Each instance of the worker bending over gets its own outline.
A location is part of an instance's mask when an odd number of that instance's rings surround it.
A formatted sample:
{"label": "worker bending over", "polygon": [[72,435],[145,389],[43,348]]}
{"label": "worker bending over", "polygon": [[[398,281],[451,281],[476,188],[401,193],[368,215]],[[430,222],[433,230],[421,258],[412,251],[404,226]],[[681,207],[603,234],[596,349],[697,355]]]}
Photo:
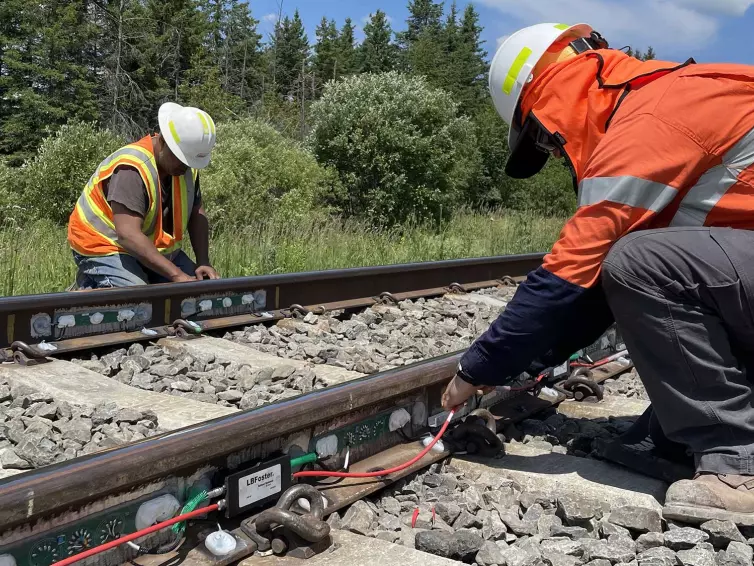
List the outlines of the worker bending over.
{"label": "worker bending over", "polygon": [[[202,204],[198,170],[208,166],[216,138],[215,125],[211,117],[201,110],[166,102],[159,109],[160,134],[150,135],[113,153],[101,163],[88,182],[69,219],[68,238],[78,270],[76,283],[80,289],[122,287],[157,283],[194,281],[206,278],[217,279],[218,275],[209,262],[209,223]],[[181,250],[186,233],[190,238],[198,266]]]}
{"label": "worker bending over", "polygon": [[754,525],[754,231],[754,101],[754,67],[729,64],[642,62],[608,46],[604,39],[587,25],[541,24],[518,31],[501,45],[490,67],[490,89],[497,111],[510,126],[508,175],[525,179],[540,171],[551,154],[563,158],[573,174],[579,209],[569,220],[542,266],[528,276],[506,309],[463,356],[457,374],[443,396],[447,408],[463,402],[480,387],[502,385],[522,371],[555,366],[594,341],[616,320],[666,437],[688,447],[694,453],[697,475],[672,485],[666,495],[665,518],[694,520],[730,519],[739,524]]}

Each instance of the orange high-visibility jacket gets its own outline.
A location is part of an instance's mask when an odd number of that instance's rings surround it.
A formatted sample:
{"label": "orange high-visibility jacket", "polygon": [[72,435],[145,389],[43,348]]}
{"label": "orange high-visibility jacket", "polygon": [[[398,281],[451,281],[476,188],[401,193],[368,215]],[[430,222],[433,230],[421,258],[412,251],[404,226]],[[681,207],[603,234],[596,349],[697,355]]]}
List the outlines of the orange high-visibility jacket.
{"label": "orange high-visibility jacket", "polygon": [[567,223],[542,268],[531,274],[501,317],[472,347],[462,360],[462,368],[472,382],[493,384],[524,371],[530,362],[559,348],[559,340],[575,344],[565,333],[577,332],[582,319],[591,316],[584,303],[598,301],[586,292],[598,286],[602,263],[614,242],[631,231],[672,226],[716,226],[754,229],[754,67],[730,64],[681,64],[658,61],[642,62],[615,50],[589,51],[550,68],[529,86],[520,105],[524,119],[530,113],[561,142],[578,191],[578,210]]}
{"label": "orange high-visibility jacket", "polygon": [[149,206],[142,224],[142,232],[150,238],[160,253],[168,255],[181,248],[194,202],[197,171],[190,168],[183,176],[172,178],[173,234],[165,232],[162,225],[162,202],[159,175],[153,152],[152,137],[148,135],[136,142],[120,149],[109,156],[101,163],[86,185],[69,219],[68,234],[69,244],[74,251],[84,256],[103,256],[127,253],[118,242],[111,208],[104,195],[103,182],[111,177],[119,166],[130,166],[138,171],[147,190]]}

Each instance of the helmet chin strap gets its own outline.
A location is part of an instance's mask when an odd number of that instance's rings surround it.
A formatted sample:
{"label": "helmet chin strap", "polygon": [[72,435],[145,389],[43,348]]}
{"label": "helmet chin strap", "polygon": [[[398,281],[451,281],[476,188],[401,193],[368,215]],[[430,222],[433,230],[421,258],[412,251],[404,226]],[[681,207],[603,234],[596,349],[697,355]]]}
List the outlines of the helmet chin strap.
{"label": "helmet chin strap", "polygon": [[609,45],[606,39],[602,35],[595,31],[594,30],[588,38],[580,38],[575,40],[568,45],[578,54],[580,54],[590,50],[608,49]]}

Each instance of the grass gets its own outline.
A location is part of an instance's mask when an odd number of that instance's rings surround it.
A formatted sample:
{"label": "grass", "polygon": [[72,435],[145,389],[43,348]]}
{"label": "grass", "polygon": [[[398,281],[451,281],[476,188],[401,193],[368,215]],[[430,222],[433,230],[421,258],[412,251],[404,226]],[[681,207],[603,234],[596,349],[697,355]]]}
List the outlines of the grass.
{"label": "grass", "polygon": [[[550,249],[564,223],[563,218],[546,218],[530,213],[495,211],[487,214],[462,212],[440,228],[424,224],[413,224],[394,229],[379,229],[359,221],[316,218],[308,218],[296,221],[271,220],[265,223],[252,225],[241,231],[218,233],[213,236],[211,244],[211,260],[221,276],[230,277],[424,261],[545,251]],[[38,221],[21,227],[8,222],[0,230],[0,293],[4,296],[59,292],[69,286],[75,278],[75,267],[66,240],[66,228],[46,222]]]}

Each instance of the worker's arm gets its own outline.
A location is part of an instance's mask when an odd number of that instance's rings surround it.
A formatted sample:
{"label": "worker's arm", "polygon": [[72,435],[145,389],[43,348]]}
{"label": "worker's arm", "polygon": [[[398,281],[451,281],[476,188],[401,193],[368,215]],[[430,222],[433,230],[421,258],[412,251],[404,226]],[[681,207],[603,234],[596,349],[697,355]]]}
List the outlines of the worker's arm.
{"label": "worker's arm", "polygon": [[203,279],[205,276],[211,279],[219,279],[219,275],[211,265],[209,258],[209,222],[205,211],[202,204],[194,205],[188,224],[188,230],[192,246],[196,256],[197,269],[196,272],[198,279]]}
{"label": "worker's arm", "polygon": [[[551,362],[563,363],[569,355],[563,345],[577,349],[587,346],[601,326],[610,319],[602,310],[596,325],[584,323],[600,300],[599,281],[602,263],[613,244],[624,235],[638,228],[643,228],[673,201],[679,187],[692,186],[711,162],[708,153],[684,133],[650,115],[643,115],[616,123],[599,145],[587,166],[584,179],[580,185],[579,209],[567,223],[543,266],[530,274],[506,309],[484,334],[478,338],[462,358],[460,375],[467,383],[475,385],[503,385],[512,377],[526,370],[532,362],[549,354]],[[562,359],[556,361],[553,351]]]}
{"label": "worker's arm", "polygon": [[174,282],[195,281],[191,276],[187,275],[159,252],[153,243],[142,231],[143,218],[123,205],[117,202],[111,202],[115,227],[119,243],[127,252],[138,260],[143,265]]}

